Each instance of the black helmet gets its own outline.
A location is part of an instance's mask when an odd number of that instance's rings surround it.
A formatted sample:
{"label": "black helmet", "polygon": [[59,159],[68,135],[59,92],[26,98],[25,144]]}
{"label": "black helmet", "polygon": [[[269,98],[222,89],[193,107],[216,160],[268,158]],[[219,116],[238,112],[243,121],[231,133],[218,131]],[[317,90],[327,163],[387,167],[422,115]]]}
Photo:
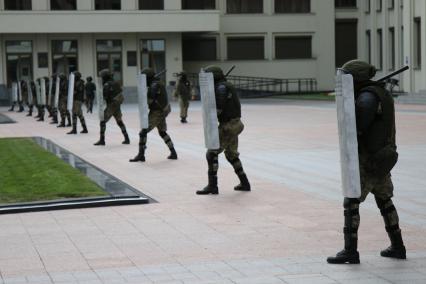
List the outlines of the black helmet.
{"label": "black helmet", "polygon": [[65,74],[64,73],[60,73],[59,76],[60,79],[62,80],[66,80],[67,78]]}
{"label": "black helmet", "polygon": [[74,73],[73,71],[76,80],[79,80],[82,76],[82,74],[80,72],[76,71]]}
{"label": "black helmet", "polygon": [[343,65],[341,69],[346,73],[350,74],[352,75],[355,82],[362,82],[367,81],[371,79],[375,76],[377,69],[372,65],[366,62],[356,59],[358,60],[353,60],[349,61]]}
{"label": "black helmet", "polygon": [[141,72],[141,73],[146,75],[147,79],[147,80],[151,80],[154,79],[155,75],[155,73],[153,69],[148,67],[149,68],[144,68]]}
{"label": "black helmet", "polygon": [[103,80],[105,82],[112,79],[113,78],[113,74],[111,73],[109,69],[104,69],[99,72],[99,75]]}
{"label": "black helmet", "polygon": [[223,71],[219,66],[214,65],[210,65],[205,68],[204,71],[210,73],[210,72],[213,73],[214,79],[215,81],[219,81],[225,79]]}
{"label": "black helmet", "polygon": [[92,82],[92,80],[93,80],[91,76],[89,76],[86,78],[87,82]]}

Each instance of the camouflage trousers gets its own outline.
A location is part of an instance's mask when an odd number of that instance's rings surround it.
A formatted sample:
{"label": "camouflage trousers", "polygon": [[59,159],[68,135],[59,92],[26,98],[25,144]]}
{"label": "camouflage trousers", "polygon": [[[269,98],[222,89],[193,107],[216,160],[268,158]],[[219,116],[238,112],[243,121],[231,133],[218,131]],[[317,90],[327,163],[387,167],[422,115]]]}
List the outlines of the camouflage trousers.
{"label": "camouflage trousers", "polygon": [[190,100],[179,98],[180,113],[180,117],[183,118],[187,118],[188,115],[189,101]]}
{"label": "camouflage trousers", "polygon": [[148,129],[142,129],[139,134],[140,139],[139,144],[139,150],[140,152],[145,150],[146,149],[147,139],[147,134],[155,128],[157,128],[158,132],[160,136],[168,147],[169,149],[173,149],[174,145],[172,141],[170,136],[167,133],[167,127],[166,118],[162,110],[153,110],[151,111],[150,111],[148,116],[149,124]]}
{"label": "camouflage trousers", "polygon": [[127,132],[125,125],[122,119],[121,105],[120,103],[112,102],[114,103],[109,103],[104,111],[104,117],[103,121],[100,122],[100,132],[101,138],[103,137],[104,138],[105,136],[106,128],[106,124],[113,116],[116,121],[117,125],[119,126],[121,130],[123,135],[126,136],[128,135]]}
{"label": "camouflage trousers", "polygon": [[61,119],[61,123],[65,123],[66,118],[68,118],[69,121],[67,122],[71,123],[70,118],[70,114],[67,108],[67,99],[66,97],[64,98],[60,98],[59,100],[59,104],[58,106]]}
{"label": "camouflage trousers", "polygon": [[367,159],[363,157],[360,157],[360,166],[361,188],[361,193],[360,202],[363,202],[370,192],[376,197],[380,199],[385,200],[389,199],[393,197],[393,189],[394,189],[390,174],[382,178],[379,178],[367,172]]}
{"label": "camouflage trousers", "polygon": [[82,109],[83,102],[81,101],[76,100],[73,102],[72,117],[72,122],[74,127],[76,127],[77,123],[77,118],[79,118],[82,126],[85,127],[85,120]]}
{"label": "camouflage trousers", "polygon": [[209,175],[216,175],[219,167],[218,160],[218,155],[223,152],[225,153],[225,156],[228,161],[233,167],[236,174],[240,176],[244,174],[243,166],[239,158],[238,145],[238,137],[245,127],[239,118],[235,118],[225,123],[221,123],[219,126],[219,130],[220,148],[216,150],[208,150],[206,156],[208,164],[208,171]]}

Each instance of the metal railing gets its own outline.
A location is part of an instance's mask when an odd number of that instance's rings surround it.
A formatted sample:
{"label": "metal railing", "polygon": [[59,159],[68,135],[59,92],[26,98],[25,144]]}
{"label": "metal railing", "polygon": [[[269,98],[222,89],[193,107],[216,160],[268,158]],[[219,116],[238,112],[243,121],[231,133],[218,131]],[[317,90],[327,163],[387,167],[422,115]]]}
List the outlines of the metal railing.
{"label": "metal railing", "polygon": [[[282,94],[300,94],[313,93],[317,92],[317,83],[316,79],[312,78],[286,79],[260,77],[240,76],[236,76],[230,75],[226,79],[233,84],[241,96],[247,97],[275,95]],[[193,86],[199,89],[198,77],[198,73],[188,73],[188,79],[192,80]]]}

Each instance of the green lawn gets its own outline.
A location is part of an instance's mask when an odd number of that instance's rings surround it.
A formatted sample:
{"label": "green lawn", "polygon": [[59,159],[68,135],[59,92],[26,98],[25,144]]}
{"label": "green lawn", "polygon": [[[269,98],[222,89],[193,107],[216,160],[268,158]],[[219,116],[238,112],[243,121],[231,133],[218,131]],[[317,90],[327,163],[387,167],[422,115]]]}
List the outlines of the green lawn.
{"label": "green lawn", "polygon": [[287,95],[275,96],[272,98],[283,99],[302,100],[311,100],[330,101],[334,101],[336,97],[332,96],[328,96],[330,95],[323,93],[319,93],[321,94],[301,94]]}
{"label": "green lawn", "polygon": [[51,153],[42,148],[30,139],[24,138],[14,138],[10,139],[0,139],[0,204],[11,203],[54,200],[56,199],[90,197],[107,195],[102,189],[80,172],[69,165]]}

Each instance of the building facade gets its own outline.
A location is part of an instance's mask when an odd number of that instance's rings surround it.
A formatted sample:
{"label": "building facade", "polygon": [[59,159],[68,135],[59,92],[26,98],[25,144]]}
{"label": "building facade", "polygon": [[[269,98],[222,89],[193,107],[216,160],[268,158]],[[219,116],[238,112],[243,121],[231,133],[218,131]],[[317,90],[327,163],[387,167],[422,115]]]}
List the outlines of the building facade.
{"label": "building facade", "polygon": [[[56,73],[68,73],[77,69],[85,76],[95,77],[100,69],[108,68],[114,71],[115,78],[121,81],[127,92],[135,89],[137,72],[147,66],[153,67],[157,72],[167,69],[163,79],[167,82],[175,80],[173,74],[182,71],[197,72],[204,66],[215,63],[226,69],[236,64],[234,75],[279,78],[316,78],[318,90],[333,90],[335,68],[347,59],[362,58],[382,67],[382,74],[406,64],[416,67],[403,76],[403,90],[413,92],[425,89],[425,24],[426,5],[424,0],[357,0],[133,0],[0,0],[0,85],[9,86],[18,79],[32,79]],[[394,2],[392,9],[388,6],[390,2]],[[377,7],[383,1],[381,11]]]}

